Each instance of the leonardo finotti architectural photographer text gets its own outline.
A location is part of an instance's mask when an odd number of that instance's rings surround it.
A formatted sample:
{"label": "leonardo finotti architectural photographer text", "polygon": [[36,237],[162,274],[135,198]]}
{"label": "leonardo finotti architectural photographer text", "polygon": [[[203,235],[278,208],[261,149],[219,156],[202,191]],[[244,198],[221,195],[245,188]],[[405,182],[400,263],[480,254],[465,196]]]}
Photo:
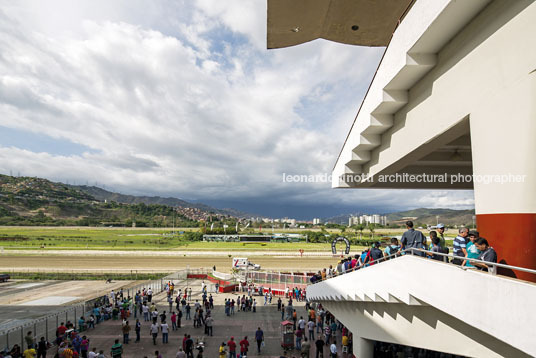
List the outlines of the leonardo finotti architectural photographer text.
{"label": "leonardo finotti architectural photographer text", "polygon": [[[384,174],[375,176],[371,176],[366,174],[352,175],[346,176],[345,181],[358,183],[363,182],[394,183],[448,183],[452,184],[473,182],[477,183],[490,184],[524,183],[528,175],[507,173],[508,174],[495,174],[471,175],[459,173],[457,174],[430,174],[422,173],[418,174],[402,173],[395,174]],[[306,175],[294,175],[283,173],[282,180],[285,183],[328,183],[332,181],[332,175],[327,173]]]}

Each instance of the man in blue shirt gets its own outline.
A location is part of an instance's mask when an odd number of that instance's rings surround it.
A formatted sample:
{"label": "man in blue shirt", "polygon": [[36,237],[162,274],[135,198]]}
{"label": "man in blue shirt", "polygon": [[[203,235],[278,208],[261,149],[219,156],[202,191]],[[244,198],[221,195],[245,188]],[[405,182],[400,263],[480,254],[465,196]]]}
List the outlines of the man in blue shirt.
{"label": "man in blue shirt", "polygon": [[259,326],[258,329],[255,333],[255,337],[257,344],[258,350],[258,354],[260,354],[261,350],[262,342],[264,341],[264,337],[263,332]]}
{"label": "man in blue shirt", "polygon": [[[407,231],[403,235],[401,239],[401,248],[402,250],[410,248],[422,249],[423,245],[426,241],[425,235],[421,232],[414,229],[413,226],[414,226],[412,221],[407,221],[406,223]],[[414,252],[414,254],[420,256],[424,256],[423,252]]]}
{"label": "man in blue shirt", "polygon": [[453,259],[452,263],[457,265],[461,265],[465,260],[461,259],[467,257],[467,252],[466,248],[468,232],[469,230],[466,228],[459,228],[459,234],[453,241],[453,254],[456,256],[461,257]]}

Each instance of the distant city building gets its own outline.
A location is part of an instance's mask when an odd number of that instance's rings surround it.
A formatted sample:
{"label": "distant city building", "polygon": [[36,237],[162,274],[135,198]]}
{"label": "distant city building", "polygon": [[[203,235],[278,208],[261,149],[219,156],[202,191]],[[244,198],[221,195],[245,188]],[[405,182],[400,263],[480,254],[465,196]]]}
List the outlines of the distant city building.
{"label": "distant city building", "polygon": [[383,225],[383,226],[387,225],[387,218],[388,217],[377,214],[369,215],[364,214],[366,215],[356,216],[351,216],[349,217],[348,226],[359,225],[363,225],[374,224]]}
{"label": "distant city building", "polygon": [[313,225],[317,225],[322,224],[322,220],[319,218],[314,218],[313,221]]}

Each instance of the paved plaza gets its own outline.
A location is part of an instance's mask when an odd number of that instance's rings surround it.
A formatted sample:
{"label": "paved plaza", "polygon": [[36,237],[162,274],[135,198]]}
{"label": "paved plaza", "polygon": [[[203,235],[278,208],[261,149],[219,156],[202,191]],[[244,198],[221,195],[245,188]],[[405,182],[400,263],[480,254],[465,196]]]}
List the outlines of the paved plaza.
{"label": "paved plaza", "polygon": [[[155,357],[156,349],[164,357],[175,357],[178,350],[182,345],[183,334],[190,334],[195,343],[197,340],[204,341],[205,345],[204,357],[217,358],[220,342],[227,342],[232,335],[237,343],[237,352],[241,351],[238,342],[248,335],[250,346],[248,357],[280,357],[284,352],[280,345],[281,339],[280,326],[282,313],[277,310],[277,296],[273,299],[272,304],[264,306],[264,298],[256,295],[257,305],[257,312],[237,312],[229,317],[225,315],[224,304],[224,299],[229,298],[236,300],[239,295],[234,293],[220,294],[212,294],[214,298],[214,308],[211,313],[214,319],[213,330],[213,336],[207,338],[204,334],[204,327],[198,328],[193,328],[193,320],[182,320],[182,326],[176,331],[171,331],[171,325],[168,305],[165,292],[153,297],[159,312],[165,311],[168,316],[167,322],[170,326],[169,344],[162,344],[162,333],[158,334],[157,345],[153,345],[152,338],[149,332],[150,322],[144,322],[143,317],[138,314],[142,326],[140,343],[135,343],[135,319],[132,315],[128,320],[132,327],[129,344],[125,344],[123,357]],[[106,356],[110,357],[110,350],[116,338],[122,342],[121,319],[117,320],[108,320],[98,324],[96,328],[82,333],[90,337],[90,349],[95,348],[104,350]],[[192,318],[194,311],[193,304],[197,298],[201,303],[201,280],[189,280],[188,285],[193,288],[192,307]],[[265,345],[260,355],[256,352],[255,332],[259,326],[264,331]],[[293,301],[293,304],[299,316],[306,316],[305,303]],[[186,281],[175,280],[176,288],[186,288]],[[291,351],[286,357],[299,357],[299,351]],[[47,356],[53,356],[56,348],[52,348]],[[311,357],[315,354],[314,343],[311,352]],[[283,300],[283,304],[287,305],[287,300]],[[328,346],[325,351],[327,357]]]}

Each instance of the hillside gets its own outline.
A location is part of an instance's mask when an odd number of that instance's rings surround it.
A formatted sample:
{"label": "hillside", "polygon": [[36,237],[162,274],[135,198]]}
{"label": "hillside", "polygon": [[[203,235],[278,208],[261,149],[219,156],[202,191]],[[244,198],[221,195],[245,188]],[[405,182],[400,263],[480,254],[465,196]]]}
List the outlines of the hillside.
{"label": "hillside", "polygon": [[208,211],[184,206],[181,210],[176,210],[171,206],[160,203],[146,203],[142,200],[129,203],[123,203],[94,196],[88,191],[81,190],[77,187],[49,181],[45,179],[32,177],[16,177],[0,175],[0,225],[87,225],[130,226],[134,223],[138,226],[172,226],[174,222],[176,226],[198,226],[198,220],[214,215],[216,219],[223,216]]}
{"label": "hillside", "polygon": [[468,226],[472,224],[473,217],[475,213],[474,209],[467,210],[437,209],[420,208],[416,209],[387,214],[387,218],[388,222],[393,223],[399,222],[401,224],[409,218],[411,218],[417,226],[435,225],[439,222],[448,225]]}
{"label": "hillside", "polygon": [[72,188],[88,194],[100,201],[114,202],[128,204],[136,204],[143,203],[148,205],[153,204],[164,205],[179,208],[192,208],[204,213],[213,214],[217,214],[241,218],[253,216],[250,214],[233,209],[218,209],[204,204],[188,202],[180,199],[171,197],[149,196],[138,196],[122,194],[108,191],[98,187],[82,185],[78,186],[72,186]]}

